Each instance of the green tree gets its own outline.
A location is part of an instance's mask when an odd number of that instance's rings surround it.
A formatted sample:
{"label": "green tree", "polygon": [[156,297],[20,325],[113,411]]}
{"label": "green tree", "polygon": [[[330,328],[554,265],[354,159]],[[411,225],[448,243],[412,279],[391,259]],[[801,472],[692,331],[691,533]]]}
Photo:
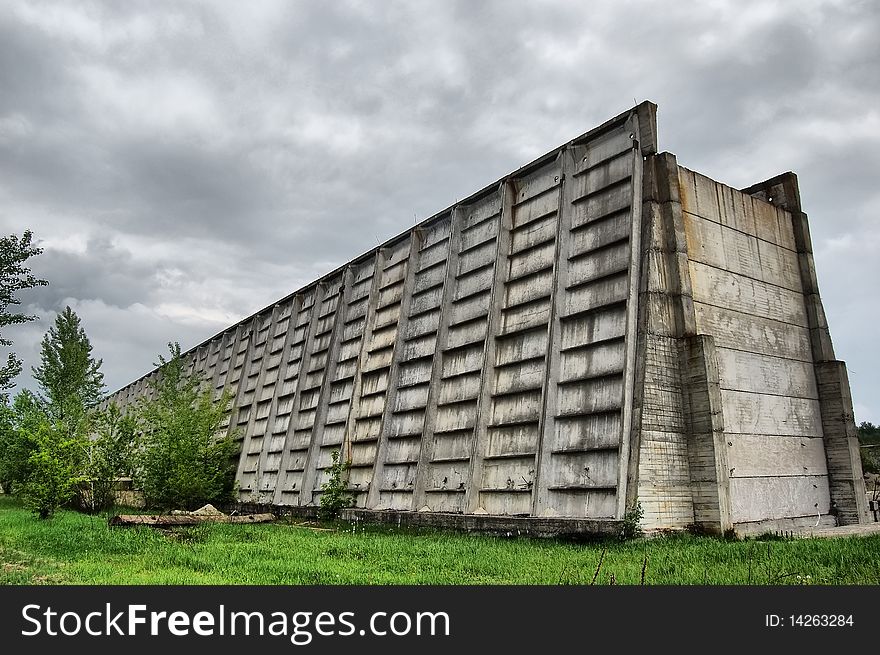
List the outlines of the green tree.
{"label": "green tree", "polygon": [[51,420],[65,422],[71,434],[77,430],[77,425],[85,416],[88,410],[95,408],[102,400],[104,393],[103,375],[100,370],[103,361],[92,358],[92,346],[75,312],[68,306],[56,317],[55,324],[43,338],[41,346],[41,365],[32,369],[34,379],[39,383],[41,390],[39,397],[45,406],[47,414]]}
{"label": "green tree", "polygon": [[[10,311],[10,307],[21,304],[16,292],[48,284],[46,280],[35,278],[25,264],[29,258],[40,254],[43,250],[32,245],[32,233],[26,230],[20,238],[15,234],[0,238],[0,335],[7,326],[25,323],[36,317]],[[0,392],[6,398],[5,392],[12,388],[14,378],[21,372],[22,362],[13,353],[9,353],[6,364],[0,367]],[[0,346],[8,347],[12,345],[12,341],[0,336]]]}
{"label": "green tree", "polygon": [[11,455],[16,448],[16,441],[17,432],[12,409],[9,405],[8,398],[3,396],[0,400],[0,487],[4,493],[11,493],[19,462]]}
{"label": "green tree", "polygon": [[876,426],[870,422],[864,421],[857,426],[859,441],[866,444],[880,443],[880,426]]}
{"label": "green tree", "polygon": [[111,403],[105,410],[95,410],[90,417],[90,429],[91,437],[82,441],[81,475],[82,481],[77,489],[77,506],[87,512],[94,513],[110,507],[114,504],[114,485],[118,477],[130,474],[133,459],[138,427],[135,417],[129,414],[124,414],[115,403]]}
{"label": "green tree", "polygon": [[74,496],[77,487],[83,480],[77,473],[81,462],[81,438],[68,435],[66,428],[43,419],[31,435],[36,446],[29,456],[30,473],[23,487],[25,504],[42,519],[50,518],[57,509],[66,503]]}
{"label": "green tree", "polygon": [[864,473],[869,473],[876,474],[880,473],[880,453],[876,452],[880,449],[876,446],[880,446],[880,426],[876,426],[872,423],[866,421],[859,424],[857,428],[859,441],[861,445],[860,452],[862,467]]}
{"label": "green tree", "polygon": [[232,435],[219,433],[232,396],[226,391],[215,404],[211,388],[200,391],[201,381],[195,376],[186,376],[179,344],[169,344],[170,359],[159,356],[157,379],[151,383],[154,398],[143,403],[140,410],[143,432],[142,454],[140,458],[139,477],[147,504],[151,507],[193,509],[207,503],[222,504],[233,500],[237,447]]}
{"label": "green tree", "polygon": [[103,397],[103,375],[100,371],[101,361],[93,358],[91,344],[76,313],[67,306],[41,341],[41,364],[31,370],[40,387],[40,394],[36,397],[27,392],[15,400],[21,407],[7,467],[16,486],[23,489],[26,500],[42,518],[50,516],[59,505],[75,499],[76,506],[87,511],[98,511],[113,502],[112,487],[123,466],[124,451],[131,446],[134,431],[116,408],[101,413],[97,408]]}
{"label": "green tree", "polygon": [[18,491],[31,475],[32,469],[30,456],[38,446],[33,436],[46,418],[39,401],[33,393],[26,389],[17,394],[11,407],[5,398],[0,399],[0,483],[6,493]]}

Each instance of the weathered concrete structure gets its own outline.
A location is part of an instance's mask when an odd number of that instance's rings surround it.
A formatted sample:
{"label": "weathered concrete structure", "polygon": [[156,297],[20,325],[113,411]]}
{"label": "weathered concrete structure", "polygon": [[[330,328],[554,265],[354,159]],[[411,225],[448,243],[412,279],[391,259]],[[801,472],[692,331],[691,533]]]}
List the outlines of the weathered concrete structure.
{"label": "weathered concrete structure", "polygon": [[[642,103],[187,352],[192,372],[236,394],[228,425],[242,441],[238,474],[241,501],[303,507],[317,505],[333,449],[351,461],[349,485],[361,509],[505,516],[575,519],[583,526],[618,522],[638,500],[647,528],[681,528],[693,523],[714,531],[747,531],[867,522],[867,510],[845,366],[835,359],[819,296],[806,217],[801,208],[795,175],[788,173],[739,192],[678,165],[673,154],[657,152],[655,105]],[[143,394],[154,372],[113,395],[123,406]]]}

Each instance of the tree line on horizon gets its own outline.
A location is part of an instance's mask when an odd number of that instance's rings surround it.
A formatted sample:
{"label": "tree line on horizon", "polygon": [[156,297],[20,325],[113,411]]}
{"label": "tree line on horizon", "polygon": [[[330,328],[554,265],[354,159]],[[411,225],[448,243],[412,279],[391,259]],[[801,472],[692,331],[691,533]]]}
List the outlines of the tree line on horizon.
{"label": "tree line on horizon", "polygon": [[[50,518],[59,507],[68,506],[94,514],[114,505],[114,488],[119,478],[132,477],[142,491],[147,507],[162,509],[192,509],[206,503],[224,504],[233,500],[236,446],[233,436],[220,430],[231,399],[227,391],[215,403],[212,388],[203,388],[202,379],[187,375],[178,343],[169,343],[169,357],[160,355],[152,400],[142,400],[124,411],[113,403],[107,405],[101,359],[95,359],[89,339],[76,313],[67,305],[42,339],[39,365],[31,368],[37,390],[22,389],[11,400],[9,392],[22,369],[22,362],[12,351],[0,371],[0,484],[5,492],[21,496],[28,507],[40,518]],[[0,329],[37,318],[11,310],[21,304],[18,292],[49,284],[33,275],[26,262],[43,251],[34,245],[31,231],[0,238]],[[13,343],[0,335],[0,345],[11,347]]]}

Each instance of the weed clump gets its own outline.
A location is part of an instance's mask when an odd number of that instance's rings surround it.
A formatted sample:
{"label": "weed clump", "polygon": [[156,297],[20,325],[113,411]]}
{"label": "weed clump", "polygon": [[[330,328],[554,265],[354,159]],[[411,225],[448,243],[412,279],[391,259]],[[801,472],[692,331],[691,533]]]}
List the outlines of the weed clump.
{"label": "weed clump", "polygon": [[640,502],[637,501],[630,509],[625,512],[623,519],[623,524],[621,534],[621,539],[625,541],[635,539],[643,536],[643,531],[641,527],[641,521],[644,515],[644,511]]}
{"label": "weed clump", "polygon": [[319,515],[322,520],[332,520],[338,518],[341,510],[352,506],[353,498],[347,489],[347,478],[346,474],[350,467],[350,462],[341,462],[339,450],[335,450],[331,452],[332,463],[328,470],[330,475],[329,479],[321,486],[321,493]]}

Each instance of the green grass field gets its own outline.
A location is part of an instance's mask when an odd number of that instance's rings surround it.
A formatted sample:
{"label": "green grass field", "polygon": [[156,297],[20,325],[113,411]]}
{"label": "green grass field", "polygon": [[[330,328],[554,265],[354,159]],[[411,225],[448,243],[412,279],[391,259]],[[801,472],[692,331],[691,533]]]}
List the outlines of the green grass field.
{"label": "green grass field", "polygon": [[711,538],[682,535],[625,542],[570,543],[547,540],[508,539],[430,531],[406,531],[341,525],[329,530],[315,530],[289,523],[250,525],[206,525],[164,532],[151,528],[108,528],[106,518],[63,511],[48,521],[39,521],[14,499],[0,496],[0,584],[530,584],[608,584],[612,577],[617,584],[640,584],[643,566],[645,584],[880,584],[880,536],[829,540],[809,539],[730,542]]}

